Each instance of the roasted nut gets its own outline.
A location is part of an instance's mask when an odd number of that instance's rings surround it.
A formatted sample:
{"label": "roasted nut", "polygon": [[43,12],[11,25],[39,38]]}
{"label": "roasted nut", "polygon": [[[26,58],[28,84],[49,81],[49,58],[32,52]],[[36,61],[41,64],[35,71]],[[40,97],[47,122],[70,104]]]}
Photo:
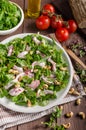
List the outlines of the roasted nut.
{"label": "roasted nut", "polygon": [[45,85],[44,83],[43,88],[48,89],[48,85],[46,83]]}
{"label": "roasted nut", "polygon": [[63,124],[63,127],[67,129],[70,128],[71,124],[69,123],[65,124]]}
{"label": "roasted nut", "polygon": [[51,68],[52,67],[47,65],[42,68],[50,70]]}
{"label": "roasted nut", "polygon": [[18,87],[20,87],[20,83],[18,81],[15,85],[16,89]]}
{"label": "roasted nut", "polygon": [[68,93],[74,95],[79,96],[81,94],[73,88],[71,88]]}
{"label": "roasted nut", "polygon": [[27,71],[28,69],[29,68],[25,66],[23,67],[24,71]]}
{"label": "roasted nut", "polygon": [[62,84],[58,81],[56,80],[54,81],[55,85],[59,85]]}
{"label": "roasted nut", "polygon": [[15,70],[11,69],[10,68],[9,73],[18,74],[19,73],[18,70]]}
{"label": "roasted nut", "polygon": [[86,87],[84,87],[84,90],[86,94]]}
{"label": "roasted nut", "polygon": [[29,99],[27,104],[29,108],[30,107],[32,106],[32,105],[30,100]]}
{"label": "roasted nut", "polygon": [[60,70],[65,71],[67,70],[67,67],[61,67]]}
{"label": "roasted nut", "polygon": [[81,103],[81,99],[77,99],[75,102],[76,105],[80,105]]}
{"label": "roasted nut", "polygon": [[51,66],[47,66],[47,69],[50,70],[51,70]]}
{"label": "roasted nut", "polygon": [[40,90],[39,88],[36,94],[37,97],[40,97],[41,88]]}
{"label": "roasted nut", "polygon": [[38,69],[34,69],[34,73],[37,73],[38,71]]}
{"label": "roasted nut", "polygon": [[78,96],[80,96],[80,93],[79,92],[75,90],[72,94]]}
{"label": "roasted nut", "polygon": [[73,112],[68,112],[68,113],[64,115],[68,118],[69,118],[73,116]]}
{"label": "roasted nut", "polygon": [[83,119],[85,119],[86,117],[85,113],[83,112],[79,112],[78,115]]}
{"label": "roasted nut", "polygon": [[33,51],[28,52],[30,53],[31,56],[33,53]]}
{"label": "roasted nut", "polygon": [[58,109],[63,110],[63,106],[62,105],[58,107],[60,108]]}
{"label": "roasted nut", "polygon": [[69,92],[67,93],[71,94],[76,90],[74,88],[70,88]]}
{"label": "roasted nut", "polygon": [[21,81],[23,78],[21,75],[18,79],[18,81]]}

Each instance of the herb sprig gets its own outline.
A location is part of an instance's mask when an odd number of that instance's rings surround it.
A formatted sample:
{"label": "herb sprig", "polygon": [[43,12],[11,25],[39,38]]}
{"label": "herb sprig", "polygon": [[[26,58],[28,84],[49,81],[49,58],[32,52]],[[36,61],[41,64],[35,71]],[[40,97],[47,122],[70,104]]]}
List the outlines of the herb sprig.
{"label": "herb sprig", "polygon": [[48,122],[42,122],[42,124],[43,124],[50,128],[54,130],[65,130],[64,126],[62,125],[58,125],[56,121],[56,118],[60,118],[62,114],[62,110],[58,107],[56,107],[54,112],[52,113]]}

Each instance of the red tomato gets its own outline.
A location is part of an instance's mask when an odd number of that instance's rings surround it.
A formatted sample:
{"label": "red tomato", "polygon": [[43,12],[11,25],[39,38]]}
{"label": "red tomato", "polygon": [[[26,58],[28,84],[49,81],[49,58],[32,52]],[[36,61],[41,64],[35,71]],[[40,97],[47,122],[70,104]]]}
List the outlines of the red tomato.
{"label": "red tomato", "polygon": [[72,33],[76,31],[77,29],[77,25],[75,21],[73,20],[68,20],[68,24],[67,27],[66,27],[70,34],[71,33]]}
{"label": "red tomato", "polygon": [[51,4],[47,4],[43,6],[42,11],[43,16],[44,15],[48,15],[50,13],[55,13],[55,9],[53,5]]}
{"label": "red tomato", "polygon": [[62,42],[68,39],[69,37],[69,33],[67,29],[62,27],[62,28],[57,29],[55,33],[57,39],[61,42]]}
{"label": "red tomato", "polygon": [[60,16],[56,16],[54,14],[51,18],[51,27],[55,29],[60,28],[63,26],[63,20]]}
{"label": "red tomato", "polygon": [[36,27],[41,30],[44,30],[49,28],[50,24],[50,18],[47,16],[42,15],[36,19]]}

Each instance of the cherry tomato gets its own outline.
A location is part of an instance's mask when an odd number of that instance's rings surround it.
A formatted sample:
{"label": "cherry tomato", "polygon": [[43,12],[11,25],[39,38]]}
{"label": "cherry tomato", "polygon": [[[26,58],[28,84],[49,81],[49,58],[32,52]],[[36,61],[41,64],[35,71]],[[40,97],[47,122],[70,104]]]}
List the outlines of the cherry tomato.
{"label": "cherry tomato", "polygon": [[43,15],[47,15],[51,13],[55,13],[55,9],[53,5],[51,4],[45,4],[42,9],[42,13]]}
{"label": "cherry tomato", "polygon": [[58,29],[57,29],[55,33],[56,38],[61,42],[66,41],[69,37],[69,33],[67,29],[63,27]]}
{"label": "cherry tomato", "polygon": [[72,33],[76,31],[77,29],[77,25],[75,21],[73,20],[68,20],[68,24],[67,27],[66,27],[70,34],[71,33]]}
{"label": "cherry tomato", "polygon": [[36,19],[36,27],[41,30],[44,30],[49,28],[50,24],[50,18],[47,16],[42,15]]}
{"label": "cherry tomato", "polygon": [[56,16],[54,14],[51,18],[51,27],[55,29],[60,28],[63,26],[63,20],[60,16]]}

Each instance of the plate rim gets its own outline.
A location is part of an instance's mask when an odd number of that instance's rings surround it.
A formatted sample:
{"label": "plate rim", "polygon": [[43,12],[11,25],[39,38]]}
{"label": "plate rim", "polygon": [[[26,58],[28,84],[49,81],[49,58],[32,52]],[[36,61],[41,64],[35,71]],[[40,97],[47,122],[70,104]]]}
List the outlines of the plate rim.
{"label": "plate rim", "polygon": [[[59,104],[61,101],[67,94],[71,86],[73,77],[73,68],[71,60],[67,53],[64,49],[59,43],[60,42],[55,41],[56,45],[61,49],[62,49],[63,52],[65,56],[68,63],[68,67],[71,69],[69,71],[71,75],[70,74],[69,81],[71,82],[68,82],[67,87],[61,90],[64,90],[64,92],[60,97],[60,98],[50,101],[50,102],[54,102],[53,101],[55,102],[51,104],[49,103],[48,105],[44,106],[37,106],[39,105],[31,107],[29,107],[31,108],[17,105],[16,104],[12,102],[8,99],[6,97],[0,98],[0,104],[9,109],[13,111],[24,113],[34,113],[41,112],[48,109],[53,107],[57,105],[59,105]],[[9,37],[0,42],[0,44],[5,44],[7,42],[12,40],[16,38],[22,38],[28,35],[36,34],[38,33],[19,33],[21,34],[17,34]],[[50,39],[48,40],[52,41],[52,38],[49,37],[42,34],[38,34],[45,38]],[[41,109],[38,109],[39,108]]]}

